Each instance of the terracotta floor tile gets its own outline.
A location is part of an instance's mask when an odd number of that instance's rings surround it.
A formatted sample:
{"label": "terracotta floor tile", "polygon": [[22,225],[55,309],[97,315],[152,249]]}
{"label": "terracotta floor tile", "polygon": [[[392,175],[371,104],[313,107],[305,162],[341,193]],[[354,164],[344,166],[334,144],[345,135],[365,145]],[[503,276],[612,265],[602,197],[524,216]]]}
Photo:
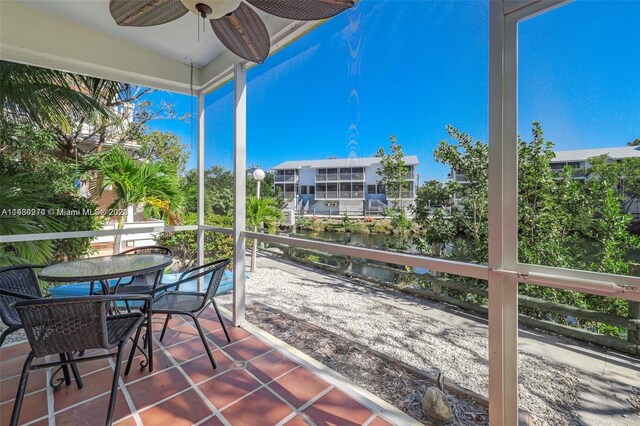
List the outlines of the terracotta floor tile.
{"label": "terracotta floor tile", "polygon": [[[16,376],[0,381],[0,402],[5,402],[14,399],[16,395],[20,379],[20,376]],[[27,384],[26,393],[31,393],[45,388],[46,384],[46,370],[35,370],[30,373]]]}
{"label": "terracotta floor tile", "polygon": [[201,327],[202,327],[205,334],[211,333],[222,329],[222,327],[217,319],[210,319],[201,317],[199,320]]}
{"label": "terracotta floor tile", "polygon": [[5,361],[12,358],[19,357],[26,357],[26,356],[30,350],[29,344],[25,340],[21,343],[13,344],[9,346],[5,345],[0,350],[0,361]]}
{"label": "terracotta floor tile", "polygon": [[82,375],[84,387],[82,389],[78,389],[74,382],[69,386],[63,386],[59,389],[53,392],[55,410],[57,411],[86,399],[96,396],[102,393],[110,391],[114,372],[112,368],[108,368],[88,375]]}
{"label": "terracotta floor tile", "polygon": [[369,426],[393,426],[393,423],[388,422],[388,421],[383,418],[379,416],[377,416],[373,421],[369,423]]}
{"label": "terracotta floor tile", "polygon": [[234,401],[260,386],[260,384],[243,369],[232,369],[232,370],[204,383],[198,386],[211,402],[219,409]]}
{"label": "terracotta floor tile", "polygon": [[[183,325],[172,327],[167,329],[165,336],[162,342],[160,342],[164,347],[168,347],[184,341],[186,341],[195,338],[200,338],[196,328],[191,324],[183,324]],[[159,331],[154,335],[159,343],[160,333]]]}
{"label": "terracotta floor tile", "polygon": [[338,389],[333,389],[309,407],[303,411],[308,417],[319,426],[324,425],[347,426],[356,425],[360,425],[372,415],[371,411]]}
{"label": "terracotta floor tile", "polygon": [[231,327],[227,324],[227,329],[231,338],[230,344],[227,340],[223,330],[221,329],[207,335],[207,338],[211,339],[215,344],[221,347],[225,347],[252,336],[249,332],[239,327]]}
{"label": "terracotta floor tile", "polygon": [[296,416],[284,424],[286,426],[307,426],[309,423],[306,421],[300,416]]}
{"label": "terracotta floor tile", "polygon": [[267,389],[260,389],[260,390],[248,396],[244,399],[232,405],[221,413],[232,425],[274,425],[289,415],[293,411],[290,407],[281,401]]}
{"label": "terracotta floor tile", "polygon": [[[69,425],[67,426],[85,425],[89,426],[103,423],[106,418],[110,395],[108,394],[68,409],[55,414],[56,426]],[[127,416],[131,413],[123,394],[119,389],[117,394],[113,417],[114,422]]]}
{"label": "terracotta floor tile", "polygon": [[251,373],[256,375],[259,379],[265,382],[269,382],[277,377],[298,366],[299,365],[278,351],[274,350],[269,352],[251,360],[247,368]]}
{"label": "terracotta floor tile", "polygon": [[189,383],[175,367],[167,370],[160,372],[140,381],[127,385],[128,390],[136,407],[140,410],[160,400],[168,397],[189,387]]}
{"label": "terracotta floor tile", "polygon": [[137,424],[134,417],[129,417],[124,420],[122,420],[116,423],[114,422],[117,426],[137,426]]}
{"label": "terracotta floor tile", "polygon": [[[126,383],[129,383],[135,380],[149,376],[148,366],[143,369],[140,368],[140,362],[145,358],[140,354],[134,358],[130,371],[128,376],[124,376],[127,360],[124,360],[121,368],[121,376]],[[153,373],[159,372],[167,369],[173,367],[173,363],[163,351],[157,351],[153,353],[154,361],[154,368]]]}
{"label": "terracotta floor tile", "polygon": [[212,412],[205,403],[194,390],[190,390],[149,409],[140,412],[140,418],[145,426],[174,426],[191,425],[212,414]]}
{"label": "terracotta floor tile", "polygon": [[[19,419],[19,424],[23,424],[35,420],[48,414],[47,394],[45,389],[36,393],[29,395],[24,398]],[[0,405],[0,424],[5,425],[9,425],[14,404],[14,402],[12,401]]]}
{"label": "terracotta floor tile", "polygon": [[[110,366],[109,359],[100,359],[84,362],[80,362],[76,364],[80,373],[82,376]],[[75,355],[75,358],[82,358],[81,356]],[[92,355],[86,354],[85,357],[88,357]],[[128,356],[128,351],[124,353]],[[115,356],[113,359],[115,360]]]}
{"label": "terracotta floor tile", "polygon": [[212,353],[217,365],[217,369],[213,369],[211,362],[206,354],[181,365],[183,369],[196,384],[211,377],[214,375],[219,374],[229,369],[233,362],[219,350]]}
{"label": "terracotta floor tile", "polygon": [[220,419],[218,416],[214,416],[201,423],[200,426],[223,426],[224,424]]}
{"label": "terracotta floor tile", "polygon": [[[180,363],[190,360],[206,353],[203,341],[199,338],[197,338],[179,344],[166,349],[173,358]],[[218,348],[214,345],[212,345],[207,340],[207,344],[212,352]]]}
{"label": "terracotta floor tile", "polygon": [[272,389],[297,408],[303,405],[331,385],[304,367],[300,367],[286,374],[269,385]]}
{"label": "terracotta floor tile", "polygon": [[225,351],[237,360],[250,360],[267,352],[273,349],[272,347],[255,337],[251,337],[238,342],[237,342],[225,348]]}
{"label": "terracotta floor tile", "polygon": [[16,356],[18,357],[9,358],[5,360],[0,360],[0,380],[12,377],[21,374],[22,370],[26,357],[27,356]]}

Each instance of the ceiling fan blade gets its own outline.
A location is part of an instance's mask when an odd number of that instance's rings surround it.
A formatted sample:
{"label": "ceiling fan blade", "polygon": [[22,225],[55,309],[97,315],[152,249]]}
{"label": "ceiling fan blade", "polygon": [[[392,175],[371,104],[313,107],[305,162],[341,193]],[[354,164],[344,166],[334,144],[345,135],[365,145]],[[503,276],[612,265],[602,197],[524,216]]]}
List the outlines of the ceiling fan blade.
{"label": "ceiling fan blade", "polygon": [[288,19],[305,21],[310,20],[318,20],[332,17],[354,6],[355,0],[245,0],[249,3],[259,9],[273,15]]}
{"label": "ceiling fan blade", "polygon": [[119,26],[124,26],[145,27],[163,24],[179,18],[186,14],[188,10],[180,0],[110,0],[109,9],[112,16]]}
{"label": "ceiling fan blade", "polygon": [[250,7],[242,2],[239,7],[231,13],[221,18],[210,21],[215,34],[224,45],[235,54],[247,60],[258,63],[261,63],[268,57],[270,49],[270,37],[265,25],[257,13]]}

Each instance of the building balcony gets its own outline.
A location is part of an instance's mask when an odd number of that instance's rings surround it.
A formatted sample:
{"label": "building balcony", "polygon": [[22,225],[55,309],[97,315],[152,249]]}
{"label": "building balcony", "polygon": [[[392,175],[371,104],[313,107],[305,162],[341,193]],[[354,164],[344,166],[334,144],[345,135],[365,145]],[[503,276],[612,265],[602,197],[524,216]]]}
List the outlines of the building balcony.
{"label": "building balcony", "polygon": [[296,182],[299,180],[299,176],[280,176],[276,175],[274,179],[274,182],[278,183],[289,182]]}

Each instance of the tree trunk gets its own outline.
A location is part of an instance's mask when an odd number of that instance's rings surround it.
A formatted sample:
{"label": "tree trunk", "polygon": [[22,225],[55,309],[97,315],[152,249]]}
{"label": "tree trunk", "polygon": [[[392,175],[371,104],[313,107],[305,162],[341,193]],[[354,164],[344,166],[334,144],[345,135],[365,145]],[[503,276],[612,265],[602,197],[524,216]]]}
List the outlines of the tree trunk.
{"label": "tree trunk", "polygon": [[[116,255],[120,253],[121,249],[122,234],[119,234],[114,237],[114,241],[113,254]],[[124,226],[126,219],[126,215],[121,215],[123,216],[120,216],[117,229],[120,230],[124,228]]]}

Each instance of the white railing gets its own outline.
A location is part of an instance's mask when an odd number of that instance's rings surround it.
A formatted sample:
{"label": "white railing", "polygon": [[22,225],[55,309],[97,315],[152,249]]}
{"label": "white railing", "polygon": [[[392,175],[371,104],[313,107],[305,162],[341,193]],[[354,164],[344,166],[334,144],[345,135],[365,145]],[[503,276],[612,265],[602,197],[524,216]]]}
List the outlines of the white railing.
{"label": "white railing", "polygon": [[[427,269],[433,271],[486,280],[492,275],[501,276],[515,276],[519,282],[531,282],[551,287],[580,291],[587,293],[615,297],[640,302],[640,277],[617,275],[604,273],[566,269],[537,265],[519,264],[513,269],[502,268],[492,269],[488,265],[437,258],[433,258],[407,253],[388,251],[372,248],[351,246],[292,237],[243,231],[239,233],[245,238],[255,238],[260,241],[284,244],[294,247],[314,249],[334,254]],[[197,230],[215,232],[233,235],[233,229],[204,225],[188,225],[184,226],[162,226],[116,230],[86,231],[32,234],[6,235],[0,236],[0,243],[6,243],[73,238],[98,237],[109,235],[192,231]]]}

